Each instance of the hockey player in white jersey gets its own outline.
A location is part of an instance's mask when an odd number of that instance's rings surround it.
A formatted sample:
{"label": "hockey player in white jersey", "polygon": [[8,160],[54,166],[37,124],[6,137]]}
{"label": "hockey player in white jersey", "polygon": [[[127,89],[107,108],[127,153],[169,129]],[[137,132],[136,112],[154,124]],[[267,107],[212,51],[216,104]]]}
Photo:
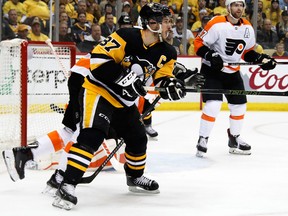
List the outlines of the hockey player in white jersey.
{"label": "hockey player in white jersey", "polygon": [[[232,66],[224,66],[224,63],[231,63],[240,62],[241,58],[247,62],[251,62],[260,65],[261,69],[266,70],[271,70],[275,68],[277,62],[272,58],[265,54],[260,54],[254,51],[255,41],[254,31],[252,26],[246,19],[242,18],[246,6],[244,0],[226,0],[226,6],[229,14],[226,16],[216,16],[208,22],[206,26],[196,38],[194,42],[196,54],[203,58],[200,73],[204,74],[206,80],[203,88],[212,89],[225,89],[244,90],[244,85],[239,71],[240,65]],[[246,106],[247,100],[246,95],[225,95],[228,102],[228,106],[230,110],[229,122],[231,127],[227,129],[229,152],[233,154],[243,154],[247,155],[251,154],[251,146],[249,145],[240,138],[240,134],[246,110]],[[196,156],[202,157],[207,150],[207,145],[208,139],[213,127],[217,116],[220,111],[223,98],[223,94],[203,94],[203,100],[205,103],[201,118],[198,143]]]}

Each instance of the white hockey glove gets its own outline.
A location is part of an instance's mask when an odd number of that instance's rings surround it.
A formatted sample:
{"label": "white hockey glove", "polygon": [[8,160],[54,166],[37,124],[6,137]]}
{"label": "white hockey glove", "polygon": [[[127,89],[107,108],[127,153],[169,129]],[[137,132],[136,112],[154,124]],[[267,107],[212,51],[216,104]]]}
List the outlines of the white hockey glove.
{"label": "white hockey glove", "polygon": [[143,84],[139,77],[137,76],[135,72],[129,69],[125,69],[127,70],[124,70],[124,75],[119,78],[118,81],[116,81],[117,84],[123,87],[123,93],[131,97],[140,96],[144,96],[148,93],[147,92],[144,88]]}
{"label": "white hockey glove", "polygon": [[178,79],[172,78],[167,77],[162,80],[160,86],[161,87],[165,88],[165,90],[164,92],[160,92],[160,96],[164,99],[174,100],[178,100],[185,97],[186,93],[184,82]]}

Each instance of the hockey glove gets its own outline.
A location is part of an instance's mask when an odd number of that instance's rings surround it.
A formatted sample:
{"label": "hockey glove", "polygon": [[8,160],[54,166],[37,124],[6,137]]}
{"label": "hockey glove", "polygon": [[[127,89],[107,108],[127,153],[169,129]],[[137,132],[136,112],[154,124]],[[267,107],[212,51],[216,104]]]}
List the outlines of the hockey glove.
{"label": "hockey glove", "polygon": [[259,63],[263,63],[260,65],[261,69],[266,70],[271,70],[275,68],[277,63],[275,59],[266,54],[262,54],[258,57],[260,58],[256,61]]}
{"label": "hockey glove", "polygon": [[140,96],[144,96],[148,93],[147,92],[144,88],[143,84],[139,77],[137,77],[136,73],[133,71],[129,69],[125,69],[127,70],[124,70],[124,75],[119,78],[116,82],[118,85],[122,86],[124,91],[123,92],[131,97]]}
{"label": "hockey glove", "polygon": [[183,82],[184,81],[178,80],[180,79],[170,78],[168,77],[163,79],[160,85],[160,87],[165,88],[165,90],[166,91],[160,92],[160,96],[164,99],[174,100],[178,100],[185,97],[186,93],[185,86]]}
{"label": "hockey glove", "polygon": [[213,70],[221,71],[223,67],[223,61],[220,55],[214,51],[212,50],[211,50],[206,53],[204,58],[208,61],[210,61],[211,65],[211,68],[215,69]]}
{"label": "hockey glove", "polygon": [[188,69],[182,64],[178,62],[175,62],[173,72],[172,72],[174,76],[178,79],[182,80],[184,83],[186,79],[190,78],[190,77],[198,72],[198,69],[196,68],[191,69],[193,70]]}
{"label": "hockey glove", "polygon": [[185,85],[193,88],[194,89],[200,88],[204,85],[205,79],[204,75],[199,73],[197,73],[192,75],[186,79],[185,80]]}

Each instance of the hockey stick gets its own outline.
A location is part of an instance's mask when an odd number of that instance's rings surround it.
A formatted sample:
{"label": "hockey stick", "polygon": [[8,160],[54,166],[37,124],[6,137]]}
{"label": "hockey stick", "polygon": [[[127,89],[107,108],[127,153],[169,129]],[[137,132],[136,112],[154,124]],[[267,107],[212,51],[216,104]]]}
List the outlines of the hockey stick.
{"label": "hockey stick", "polygon": [[[288,96],[288,91],[282,92],[264,91],[257,91],[239,90],[235,90],[217,89],[196,89],[189,87],[185,87],[186,91],[186,92],[195,93],[214,94],[218,94],[237,95],[245,95],[270,96]],[[157,87],[145,87],[146,90],[151,91],[157,91],[161,92],[166,91],[165,88]]]}
{"label": "hockey stick", "polygon": [[68,71],[67,71],[59,57],[56,51],[55,50],[55,49],[52,43],[51,44],[51,39],[47,39],[45,42],[49,47],[50,48],[52,52],[55,57],[55,58],[59,64],[64,73],[65,76],[68,77],[70,76],[70,72]]}
{"label": "hockey stick", "polygon": [[121,147],[124,143],[124,139],[122,137],[121,140],[117,146],[116,144],[116,146],[107,157],[103,162],[97,169],[93,174],[87,177],[82,177],[81,181],[80,182],[80,183],[85,184],[91,183],[95,178],[102,170],[107,164],[110,160],[116,153]]}
{"label": "hockey stick", "polygon": [[158,95],[150,105],[147,110],[143,113],[142,114],[140,118],[140,120],[143,124],[143,120],[145,116],[146,117],[151,111],[153,111],[154,108],[161,98],[159,95]]}
{"label": "hockey stick", "polygon": [[53,103],[51,104],[50,105],[51,111],[52,109],[55,113],[56,112],[60,114],[64,114],[65,113],[65,109],[60,107]]}
{"label": "hockey stick", "polygon": [[[224,63],[224,66],[239,66],[237,65],[243,66],[256,65],[260,65],[263,63],[256,64],[252,62],[239,62],[237,63]],[[288,64],[288,60],[287,62],[278,62],[277,60],[277,64],[282,65],[286,65]]]}
{"label": "hockey stick", "polygon": [[[115,157],[111,157],[111,158],[110,162],[115,170],[119,172],[123,172],[124,171],[123,166],[124,165],[120,163]],[[103,150],[107,157],[111,154],[111,150],[110,150],[108,141],[106,139],[106,142],[104,141],[101,146]],[[115,140],[116,146],[117,144]]]}

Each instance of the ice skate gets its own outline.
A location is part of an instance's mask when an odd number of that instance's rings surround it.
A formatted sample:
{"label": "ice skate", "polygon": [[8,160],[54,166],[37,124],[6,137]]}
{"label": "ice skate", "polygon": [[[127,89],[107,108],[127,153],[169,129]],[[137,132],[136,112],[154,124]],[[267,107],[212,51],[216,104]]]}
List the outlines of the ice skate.
{"label": "ice skate", "polygon": [[52,204],[55,208],[56,207],[67,210],[71,210],[77,203],[77,198],[78,197],[74,196],[75,192],[75,185],[70,184],[62,182],[59,187],[56,193],[55,199]]}
{"label": "ice skate", "polygon": [[157,182],[154,180],[152,180],[142,175],[141,177],[135,178],[131,176],[126,176],[127,180],[127,184],[129,187],[129,191],[137,193],[147,193],[156,194],[161,192],[158,190],[159,186]]}
{"label": "ice skate", "polygon": [[233,154],[246,155],[250,155],[251,153],[251,146],[245,142],[239,137],[241,135],[231,135],[230,130],[231,129],[227,129],[228,137],[229,139],[228,144],[229,148],[230,146],[229,153]]}
{"label": "ice skate", "polygon": [[150,123],[149,125],[145,125],[146,134],[150,136],[148,137],[150,137],[154,138],[158,136],[158,132],[153,129]]}
{"label": "ice skate", "polygon": [[20,179],[24,179],[25,177],[25,165],[27,161],[32,160],[33,160],[33,155],[31,151],[31,147],[29,146],[25,147],[16,147],[11,150],[4,150],[2,153],[2,155],[4,159],[6,167],[12,181],[16,181]]}
{"label": "ice skate", "polygon": [[63,178],[64,172],[61,170],[55,170],[54,174],[53,174],[47,182],[46,185],[47,183],[46,187],[42,193],[46,195],[48,195],[54,197],[56,196],[56,192],[60,185],[63,180]]}
{"label": "ice skate", "polygon": [[208,137],[206,137],[200,136],[198,140],[197,147],[196,145],[197,150],[196,155],[197,157],[201,157],[202,158],[207,151],[207,147]]}

